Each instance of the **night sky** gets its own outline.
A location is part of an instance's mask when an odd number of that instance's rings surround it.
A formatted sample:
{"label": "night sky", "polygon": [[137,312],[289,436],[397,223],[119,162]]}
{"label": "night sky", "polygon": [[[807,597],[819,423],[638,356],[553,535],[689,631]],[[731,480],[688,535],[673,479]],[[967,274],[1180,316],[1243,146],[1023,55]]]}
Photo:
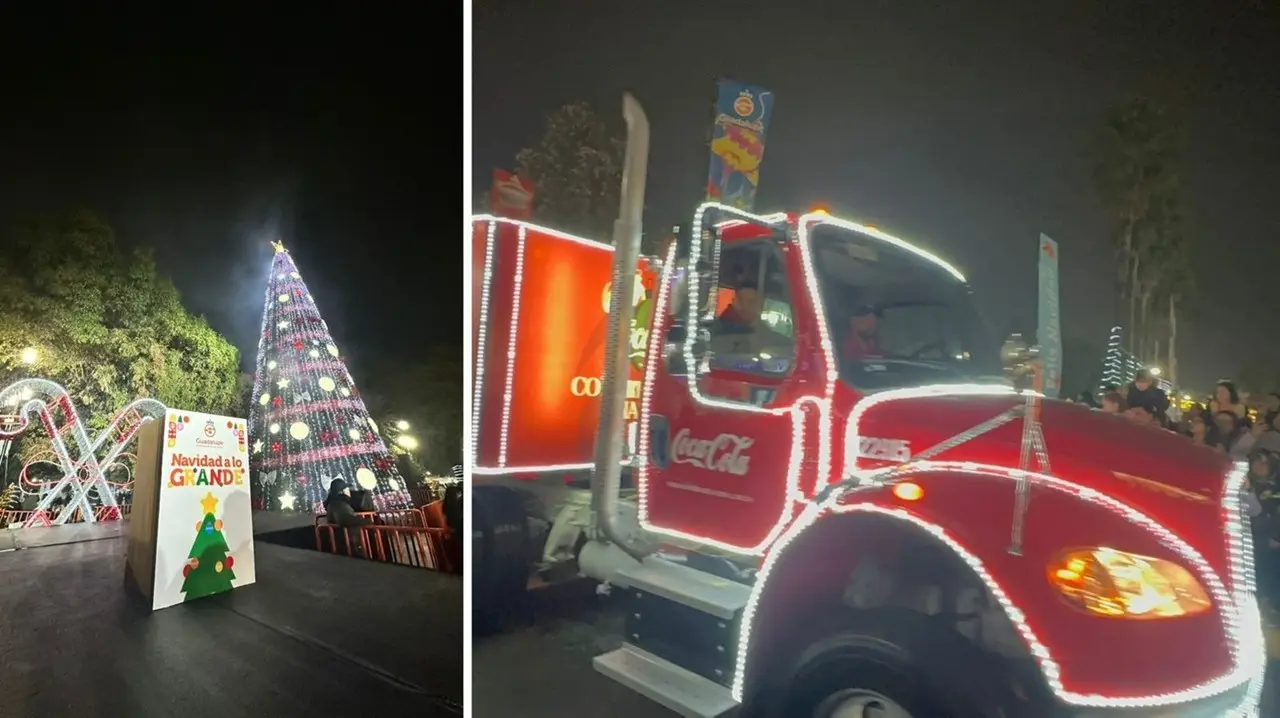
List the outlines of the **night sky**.
{"label": "night sky", "polygon": [[125,246],[154,246],[161,270],[171,275],[190,307],[241,348],[246,371],[254,359],[273,236],[283,236],[339,344],[365,366],[379,359],[413,359],[426,345],[462,345],[462,253],[456,217],[463,196],[456,179],[462,156],[456,119],[458,54],[424,53],[448,27],[449,48],[457,48],[455,23],[424,27],[406,15],[377,17],[348,5],[276,13],[259,3],[243,16],[204,17],[185,9],[181,22],[160,23],[155,9],[132,16],[121,6],[105,7],[100,16],[76,12],[60,19],[0,15],[4,94],[0,111],[0,221],[19,213],[83,206],[103,214]]}
{"label": "night sky", "polygon": [[[1036,238],[1041,231],[1060,242],[1064,334],[1104,344],[1114,316],[1113,267],[1102,205],[1093,193],[1085,151],[1107,108],[1152,77],[1176,78],[1188,120],[1187,197],[1202,283],[1178,349],[1183,383],[1206,390],[1219,376],[1235,374],[1255,356],[1280,364],[1276,307],[1280,302],[1280,214],[1280,6],[1273,2],[1006,2],[959,3],[875,2],[601,2],[478,2],[474,17],[474,190],[486,191],[492,167],[511,168],[515,152],[538,139],[544,114],[567,102],[586,99],[621,130],[620,101],[624,89],[636,93],[652,123],[646,223],[652,228],[687,220],[705,187],[714,81],[722,75],[766,87],[777,95],[756,204],[759,211],[823,206],[928,246],[966,271],[992,323],[1003,330],[1034,331]],[[1252,7],[1229,15],[1214,7]]]}

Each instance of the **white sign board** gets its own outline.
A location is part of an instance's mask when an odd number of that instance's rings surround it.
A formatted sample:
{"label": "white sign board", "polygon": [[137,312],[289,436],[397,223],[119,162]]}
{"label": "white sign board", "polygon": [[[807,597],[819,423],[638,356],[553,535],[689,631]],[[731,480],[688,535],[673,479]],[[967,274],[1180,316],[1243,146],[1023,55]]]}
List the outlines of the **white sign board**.
{"label": "white sign board", "polygon": [[161,441],[154,574],[153,611],[256,582],[246,425],[241,419],[168,409],[161,429]]}

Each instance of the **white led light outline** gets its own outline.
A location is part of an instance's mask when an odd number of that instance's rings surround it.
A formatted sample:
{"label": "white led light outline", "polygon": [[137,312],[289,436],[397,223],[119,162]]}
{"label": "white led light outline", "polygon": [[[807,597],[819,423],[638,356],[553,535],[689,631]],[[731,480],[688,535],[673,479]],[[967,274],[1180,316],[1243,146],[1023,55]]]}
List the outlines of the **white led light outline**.
{"label": "white led light outline", "polygon": [[653,532],[655,527],[648,521],[648,466],[651,453],[651,401],[658,363],[667,360],[661,348],[664,346],[668,311],[667,306],[675,272],[676,243],[672,243],[668,248],[658,280],[658,291],[653,312],[642,383],[638,432],[635,457],[638,523],[643,530]]}
{"label": "white led light outline", "polygon": [[[706,211],[713,209],[737,215],[744,221],[775,224],[767,219],[730,206],[712,202],[700,205],[694,215],[689,261],[689,266],[694,270],[687,273],[688,313],[695,319],[702,305],[699,297],[700,277],[696,269],[701,253],[701,239],[703,219]],[[712,408],[758,414],[781,415],[789,411],[791,407],[769,409],[748,404],[706,397],[701,392],[695,380],[686,383],[690,393],[696,403]],[[692,379],[696,379],[698,365],[693,352],[698,335],[696,322],[686,334],[683,350],[687,371],[692,372]]]}
{"label": "white led light outline", "polygon": [[[545,473],[586,471],[591,470],[595,467],[595,463],[574,463],[539,465],[510,466],[502,467],[473,467],[472,473],[476,475],[497,476],[506,476],[530,473]],[[619,464],[624,467],[631,466],[631,462],[623,459]]]}
{"label": "white led light outline", "polygon": [[527,230],[527,226],[521,225],[518,232],[516,255],[516,264],[513,283],[512,305],[508,339],[504,397],[501,418],[498,463],[499,467],[505,467],[507,454],[515,367],[517,354],[516,345],[518,337]]}
{"label": "white led light outline", "polygon": [[[1001,384],[940,384],[889,390],[867,395],[853,405],[847,419],[843,478],[857,477],[865,480],[872,473],[861,470],[858,465],[861,436],[861,423],[868,411],[876,406],[892,401],[925,398],[1005,396],[1018,396],[1018,392],[1012,388]],[[827,486],[817,486],[816,494]]]}
{"label": "white led light outline", "polygon": [[[1194,549],[1162,525],[1138,511],[1093,489],[1047,475],[969,462],[920,462],[905,473],[954,470],[1012,479],[1029,478],[1045,485],[1100,504],[1162,539],[1196,567],[1214,594],[1224,626],[1234,645],[1233,658],[1236,665],[1227,675],[1182,691],[1140,697],[1111,697],[1070,692],[1061,683],[1059,665],[1025,620],[1026,614],[1014,604],[978,558],[948,534],[945,528],[901,509],[867,502],[841,506],[837,501],[856,487],[839,490],[821,504],[811,503],[771,551],[761,569],[742,617],[732,694],[736,700],[741,701],[752,624],[769,575],[787,546],[829,509],[836,513],[872,512],[908,521],[939,539],[966,562],[984,582],[1024,640],[1051,690],[1059,700],[1074,705],[1117,708],[1150,707],[1183,703],[1221,694],[1257,677],[1261,635],[1259,622],[1252,631],[1244,622],[1235,596],[1230,595],[1211,565]],[[1237,509],[1226,511],[1227,536],[1241,533]],[[1245,585],[1248,577],[1243,560],[1232,563],[1233,580]],[[870,473],[904,475],[900,467],[886,467]],[[1230,501],[1230,491],[1224,495],[1224,504]],[[1247,701],[1254,699],[1252,686]]]}
{"label": "white led light outline", "polygon": [[[590,462],[541,465],[509,466],[505,462],[509,431],[511,382],[514,378],[513,364],[519,311],[520,291],[523,280],[523,253],[528,230],[558,239],[567,240],[588,248],[613,253],[614,246],[529,222],[487,214],[472,215],[473,237],[475,223],[488,222],[485,252],[475,367],[473,375],[474,391],[472,399],[473,406],[471,426],[472,474],[489,476],[504,476],[530,473],[569,472],[590,470],[595,466]],[[513,312],[509,338],[508,366],[503,414],[499,437],[499,466],[481,466],[479,459],[479,443],[481,431],[482,400],[486,371],[485,351],[487,344],[490,297],[496,259],[497,229],[504,224],[517,228],[519,233]],[[629,467],[630,462],[624,460],[621,464]]]}
{"label": "white led light outline", "polygon": [[1258,716],[1267,669],[1267,651],[1256,591],[1256,575],[1250,521],[1244,496],[1249,468],[1247,462],[1236,462],[1228,475],[1222,502],[1224,516],[1234,518],[1227,521],[1228,528],[1227,535],[1233,589],[1239,614],[1241,638],[1247,641],[1242,651],[1253,664],[1252,678],[1243,703],[1236,708],[1245,716]]}
{"label": "white led light outline", "polygon": [[963,274],[952,265],[938,256],[913,244],[869,226],[847,220],[839,219],[823,213],[811,213],[801,216],[800,221],[803,233],[808,223],[815,225],[824,224],[859,233],[892,245],[898,248],[905,250],[931,262],[946,271],[961,283],[967,284],[967,280]]}
{"label": "white led light outline", "polygon": [[[755,216],[760,220],[770,224],[780,223],[788,220],[789,214],[785,212],[777,212],[768,214]],[[740,219],[728,219],[715,223],[713,226],[718,229],[722,229],[733,226],[737,226],[749,224],[748,220]]]}
{"label": "white led light outline", "polygon": [[[870,473],[874,475],[894,474],[896,478],[924,472],[941,471],[962,472],[1015,480],[1028,479],[1042,485],[1103,506],[1159,538],[1162,544],[1172,547],[1181,558],[1191,564],[1202,581],[1206,582],[1218,605],[1224,629],[1234,644],[1233,657],[1237,665],[1230,673],[1200,686],[1161,696],[1167,702],[1159,704],[1145,703],[1130,705],[1109,703],[1104,707],[1132,707],[1178,703],[1224,692],[1253,677],[1255,666],[1249,656],[1251,646],[1243,632],[1237,594],[1229,592],[1216,571],[1199,552],[1165,526],[1130,506],[1095,489],[1042,473],[972,462],[921,461],[906,467],[885,467]],[[1066,692],[1064,688],[1061,699],[1075,704],[1103,707],[1099,704],[1081,702],[1094,697]],[[1238,572],[1234,561],[1228,561],[1234,579],[1244,581],[1243,571]],[[1223,536],[1231,536],[1235,522],[1228,521]],[[834,513],[845,513],[838,504],[833,507]],[[1229,487],[1224,494],[1224,502],[1230,500]],[[1189,692],[1199,692],[1189,697],[1176,697]],[[1059,684],[1051,687],[1058,692]]]}
{"label": "white led light outline", "polygon": [[[813,260],[809,232],[817,225],[825,224],[860,233],[906,250],[935,264],[963,283],[967,282],[963,274],[936,255],[876,229],[821,213],[808,213],[796,219],[797,241],[808,298],[812,305],[818,327],[820,348],[826,364],[826,379],[823,398],[810,395],[800,397],[789,407],[770,409],[705,397],[699,390],[696,380],[696,363],[692,354],[697,332],[687,333],[684,348],[686,367],[694,372],[694,380],[686,383],[694,402],[711,408],[752,413],[775,414],[794,410],[806,401],[814,401],[819,407],[820,450],[814,493],[826,487],[831,481],[831,408],[835,387],[839,377],[833,342]],[[768,542],[752,547],[736,546],[707,537],[654,525],[648,519],[647,464],[641,463],[638,473],[640,525],[647,531],[747,555],[759,555],[768,548]],[[780,223],[788,217],[785,213],[760,216],[726,205],[710,202],[702,204],[696,211],[692,228],[689,265],[695,267],[700,257],[703,218],[707,210],[714,209],[739,217],[717,223],[716,228],[751,222],[770,225]],[[767,539],[773,541],[792,519],[795,501],[806,502],[799,489],[799,470],[788,473],[785,492],[789,499],[780,514],[779,522],[768,532]],[[696,271],[689,273],[687,287],[690,315],[696,316],[700,307],[699,294],[700,279]],[[793,448],[802,446],[803,417],[793,418]],[[1000,385],[972,385],[979,388],[975,393],[1014,393],[1011,388]],[[642,401],[641,436],[647,449],[647,415],[649,398]],[[966,394],[949,384],[944,391],[948,393]],[[855,411],[873,395],[867,395],[855,404]],[[802,466],[798,457],[792,456],[789,465]],[[652,380],[652,374],[646,371],[646,388]]]}
{"label": "white led light outline", "polygon": [[538,233],[552,236],[559,239],[564,239],[591,248],[604,250],[612,252],[614,248],[611,244],[575,235],[534,223],[505,217],[501,217],[489,214],[478,214],[472,216],[472,223],[483,221],[512,225],[519,228],[523,231],[532,230]]}
{"label": "white led light outline", "polygon": [[[745,556],[761,556],[782,533],[793,518],[795,502],[801,498],[799,482],[803,465],[804,429],[803,405],[809,402],[817,406],[821,446],[819,453],[819,476],[828,476],[830,461],[830,406],[835,384],[833,355],[824,320],[818,323],[827,370],[826,396],[802,395],[789,406],[769,409],[752,405],[709,398],[702,394],[697,385],[697,364],[693,357],[693,346],[697,336],[697,322],[686,335],[683,351],[687,371],[693,372],[686,384],[693,402],[717,409],[775,416],[792,415],[792,440],[782,504],[778,518],[760,542],[751,546],[744,546],[657,525],[649,519],[649,474],[648,457],[651,438],[649,429],[653,383],[665,327],[651,330],[642,396],[638,443],[637,480],[638,522],[646,532],[694,543]],[[737,215],[740,219],[728,221],[779,224],[788,217],[785,213],[762,216],[710,201],[700,206],[695,213],[689,266],[696,267],[700,253],[703,218],[707,210],[714,209]],[[655,322],[665,322],[675,254],[675,245],[669,248],[661,279],[658,301],[653,314]],[[800,245],[802,267],[810,297],[822,318],[820,295],[816,291],[816,279],[807,246]],[[696,318],[700,309],[698,272],[687,272],[688,315]]]}
{"label": "white led light outline", "polygon": [[[489,305],[495,250],[497,222],[489,218],[487,226],[479,314],[479,320],[476,353],[476,361],[473,370],[473,388],[471,426],[471,449],[473,470],[478,468],[479,446],[483,390],[484,386]],[[474,237],[474,224],[477,220],[473,219],[472,237]]]}

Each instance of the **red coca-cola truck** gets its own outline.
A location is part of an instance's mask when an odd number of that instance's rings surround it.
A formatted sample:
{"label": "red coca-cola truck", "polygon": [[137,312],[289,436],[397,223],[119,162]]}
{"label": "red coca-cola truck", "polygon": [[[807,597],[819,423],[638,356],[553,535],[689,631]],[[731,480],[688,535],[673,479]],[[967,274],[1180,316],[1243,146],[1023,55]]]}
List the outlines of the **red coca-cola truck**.
{"label": "red coca-cola truck", "polygon": [[[601,385],[589,483],[550,508],[532,487],[552,484],[547,478],[495,484],[484,466],[485,447],[534,452],[481,417],[473,429],[476,522],[490,522],[474,544],[477,601],[502,583],[495,578],[519,541],[561,546],[576,570],[610,589],[627,616],[622,647],[595,660],[596,669],[684,716],[1016,716],[1257,716],[1265,663],[1242,466],[1173,435],[1011,387],[1000,378],[998,343],[978,318],[964,274],[940,257],[879,230],[822,213],[758,215],[706,203],[693,215],[688,236],[655,262],[648,340],[637,399],[629,399],[633,302],[612,302],[599,362]],[[628,96],[623,108],[630,130],[624,197],[611,257],[614,295],[633,296],[648,133],[641,108]],[[497,320],[493,293],[481,299],[475,332],[515,337],[527,329]],[[475,399],[487,411],[521,411],[520,392],[507,390],[491,404],[477,369]],[[520,362],[524,352],[480,342],[477,362]],[[478,218],[486,257],[500,251],[502,222]],[[635,401],[635,452],[624,455],[627,401]],[[539,274],[526,226],[524,241],[523,277]],[[497,271],[488,263],[477,275],[491,288]],[[523,292],[523,280],[499,282]]]}

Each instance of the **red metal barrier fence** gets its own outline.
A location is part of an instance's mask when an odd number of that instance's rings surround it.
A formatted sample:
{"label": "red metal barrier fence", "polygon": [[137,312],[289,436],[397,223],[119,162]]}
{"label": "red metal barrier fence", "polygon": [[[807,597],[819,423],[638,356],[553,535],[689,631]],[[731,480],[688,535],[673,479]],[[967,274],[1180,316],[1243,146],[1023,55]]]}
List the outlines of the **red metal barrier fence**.
{"label": "red metal barrier fence", "polygon": [[[358,528],[359,543],[364,549],[361,557],[377,561],[458,574],[462,574],[462,546],[458,537],[444,522],[442,507],[438,501],[420,508],[357,514],[373,523]],[[315,519],[315,541],[319,551],[355,556],[351,539],[351,530],[327,522],[327,515],[318,515]]]}
{"label": "red metal barrier fence", "polygon": [[[56,511],[10,510],[0,510],[0,528],[51,526]],[[124,504],[113,507],[100,506],[95,508],[94,513],[95,522],[103,522],[119,520],[129,517],[131,510],[131,504]],[[78,523],[83,522],[83,515],[78,508],[67,523]]]}

